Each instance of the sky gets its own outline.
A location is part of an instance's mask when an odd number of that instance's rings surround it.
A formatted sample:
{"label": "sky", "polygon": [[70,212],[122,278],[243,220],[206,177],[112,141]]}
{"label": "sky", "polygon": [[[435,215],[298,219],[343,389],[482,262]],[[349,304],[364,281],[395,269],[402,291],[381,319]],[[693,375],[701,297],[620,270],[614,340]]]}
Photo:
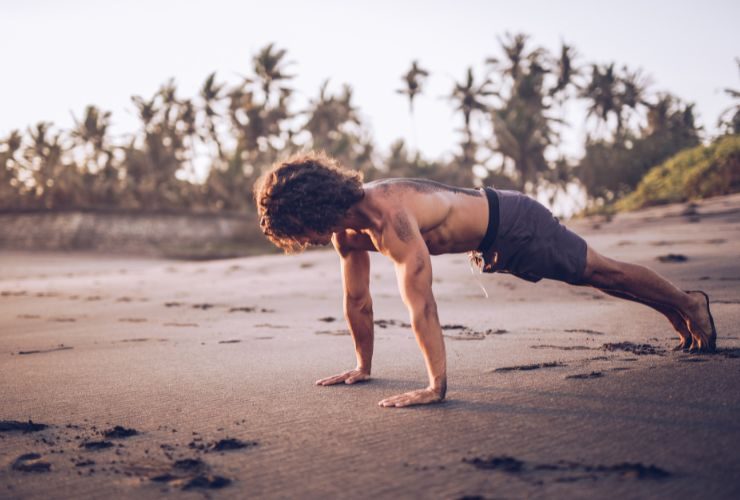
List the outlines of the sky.
{"label": "sky", "polygon": [[[459,139],[460,120],[445,97],[470,66],[482,77],[485,58],[499,54],[498,38],[507,32],[529,34],[533,43],[556,53],[562,40],[576,48],[580,56],[576,63],[615,62],[642,69],[651,78],[653,91],[665,90],[695,104],[699,122],[712,136],[718,115],[733,102],[721,89],[740,88],[740,79],[735,58],[740,57],[740,2],[734,0],[674,1],[497,1],[395,0],[353,1],[317,0],[207,1],[133,0],[114,2],[79,0],[0,0],[0,50],[2,65],[0,84],[0,137],[43,120],[68,129],[89,103],[113,112],[111,133],[120,137],[135,131],[138,125],[130,99],[132,95],[152,96],[164,81],[174,76],[183,97],[193,97],[209,73],[216,71],[218,78],[233,82],[250,71],[251,57],[270,41],[288,50],[297,110],[318,94],[321,83],[328,77],[331,91],[339,91],[344,82],[353,86],[355,101],[381,152],[400,136],[430,158],[450,155]],[[414,121],[410,118],[407,101],[395,91],[402,86],[401,78],[415,58],[431,73],[424,94],[416,101]],[[577,104],[564,112],[572,126],[564,132],[564,152],[576,156],[580,151],[585,129],[582,111]]]}

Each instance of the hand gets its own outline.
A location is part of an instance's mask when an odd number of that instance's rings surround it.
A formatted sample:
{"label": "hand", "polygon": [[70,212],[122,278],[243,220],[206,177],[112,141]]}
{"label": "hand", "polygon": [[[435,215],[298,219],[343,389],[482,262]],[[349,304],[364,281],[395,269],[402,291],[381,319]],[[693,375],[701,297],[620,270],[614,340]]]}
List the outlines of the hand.
{"label": "hand", "polygon": [[430,388],[425,388],[404,393],[387,398],[379,402],[378,405],[382,407],[402,407],[414,405],[430,404],[433,403],[442,402],[444,398],[440,391]]}
{"label": "hand", "polygon": [[333,385],[344,382],[346,384],[352,384],[370,379],[370,373],[359,369],[353,369],[334,376],[329,377],[316,381],[316,385],[326,386]]}

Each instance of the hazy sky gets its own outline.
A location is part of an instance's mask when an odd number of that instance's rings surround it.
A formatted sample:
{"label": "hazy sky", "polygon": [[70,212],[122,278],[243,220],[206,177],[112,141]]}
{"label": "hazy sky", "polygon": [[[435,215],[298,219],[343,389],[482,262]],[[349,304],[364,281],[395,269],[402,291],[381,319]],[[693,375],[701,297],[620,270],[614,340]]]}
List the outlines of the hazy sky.
{"label": "hazy sky", "polygon": [[[88,103],[113,111],[114,134],[133,132],[137,126],[130,95],[151,96],[166,79],[175,77],[181,96],[192,97],[211,71],[232,82],[249,71],[252,54],[270,41],[288,50],[298,109],[317,94],[322,80],[330,78],[333,91],[346,82],[355,88],[355,100],[382,151],[398,136],[413,141],[407,101],[395,92],[413,58],[432,72],[425,92],[416,103],[416,126],[419,148],[430,157],[451,152],[458,138],[459,119],[453,115],[451,104],[442,98],[472,65],[481,76],[485,58],[498,53],[497,37],[508,31],[530,33],[533,42],[556,52],[562,39],[577,48],[581,62],[615,62],[642,69],[653,78],[653,90],[668,90],[695,104],[700,123],[713,133],[718,114],[732,103],[721,89],[740,86],[735,57],[740,56],[740,2],[731,0],[679,1],[461,1],[288,1],[184,1],[130,0],[126,2],[42,0],[0,0],[0,48],[2,71],[0,82],[0,136],[44,119],[66,129],[72,125],[71,112],[79,117]],[[566,137],[568,151],[578,152],[583,130],[582,118],[572,110],[573,127]]]}

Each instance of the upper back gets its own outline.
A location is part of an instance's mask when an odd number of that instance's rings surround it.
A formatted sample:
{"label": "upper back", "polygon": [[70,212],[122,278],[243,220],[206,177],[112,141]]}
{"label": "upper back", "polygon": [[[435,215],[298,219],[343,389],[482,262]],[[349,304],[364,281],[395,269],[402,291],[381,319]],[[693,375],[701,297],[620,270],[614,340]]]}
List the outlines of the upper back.
{"label": "upper back", "polygon": [[432,254],[465,251],[476,248],[485,231],[487,223],[487,201],[485,195],[479,190],[455,187],[424,179],[383,179],[364,184],[365,198],[362,202],[368,211],[380,215],[377,232],[392,229],[392,221],[399,216],[408,218],[411,223],[417,227]]}

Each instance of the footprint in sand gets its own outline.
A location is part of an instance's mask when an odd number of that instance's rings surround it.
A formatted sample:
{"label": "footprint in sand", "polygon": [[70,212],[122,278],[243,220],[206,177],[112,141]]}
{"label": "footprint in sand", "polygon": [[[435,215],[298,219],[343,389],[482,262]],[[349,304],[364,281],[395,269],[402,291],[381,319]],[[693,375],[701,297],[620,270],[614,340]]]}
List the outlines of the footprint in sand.
{"label": "footprint in sand", "polygon": [[577,374],[569,375],[565,376],[565,379],[577,379],[582,380],[599,378],[603,377],[603,373],[598,371],[593,371],[589,373]]}
{"label": "footprint in sand", "polygon": [[484,331],[477,331],[464,325],[456,324],[448,324],[440,326],[443,331],[456,331],[457,333],[451,335],[449,334],[442,334],[447,338],[455,340],[482,340],[486,338],[486,336],[493,335],[502,335],[509,332],[508,330],[502,329],[488,329]]}
{"label": "footprint in sand", "polygon": [[656,260],[663,263],[682,263],[688,261],[688,257],[682,254],[678,254],[668,253],[670,254],[661,255],[656,257]]}
{"label": "footprint in sand", "polygon": [[73,347],[61,344],[57,347],[48,349],[38,350],[19,351],[17,354],[20,355],[26,355],[46,353],[58,351],[69,350],[73,349]]}
{"label": "footprint in sand", "polygon": [[123,439],[131,437],[140,434],[136,429],[123,427],[123,426],[118,425],[114,427],[107,430],[103,431],[104,436],[109,439]]}
{"label": "footprint in sand", "polygon": [[80,448],[82,448],[86,450],[95,451],[111,448],[115,445],[110,441],[100,440],[102,441],[86,441],[80,444]]}
{"label": "footprint in sand", "polygon": [[124,339],[119,341],[119,342],[124,343],[136,343],[147,342],[153,340],[159,342],[167,342],[170,340],[163,338],[154,339],[146,338],[133,338],[129,339]]}
{"label": "footprint in sand", "polygon": [[27,453],[16,458],[12,465],[12,469],[17,471],[38,473],[49,472],[51,469],[51,464],[42,460],[42,456],[37,453]]}
{"label": "footprint in sand", "polygon": [[520,371],[529,371],[547,368],[563,367],[567,366],[566,364],[561,362],[556,361],[554,362],[549,362],[534,364],[522,365],[507,367],[502,367],[487,371],[487,373],[501,372]]}
{"label": "footprint in sand", "polygon": [[148,463],[140,465],[134,464],[126,468],[126,474],[142,477],[156,483],[160,483],[172,487],[176,487],[186,491],[196,489],[220,489],[230,485],[232,480],[223,476],[212,474],[210,466],[198,458],[185,458],[174,461],[169,465],[161,464],[152,465]]}
{"label": "footprint in sand", "polygon": [[263,323],[254,325],[256,329],[257,328],[264,328],[281,329],[285,329],[290,328],[286,325],[275,325],[267,323]]}
{"label": "footprint in sand", "polygon": [[341,336],[345,336],[345,335],[349,336],[350,334],[349,330],[343,329],[339,329],[341,330],[324,330],[313,332],[317,335],[324,335]]}
{"label": "footprint in sand", "polygon": [[671,473],[657,466],[626,462],[613,465],[594,465],[562,460],[552,463],[531,463],[508,456],[490,456],[488,457],[463,458],[462,462],[481,470],[498,472],[510,475],[515,475],[525,481],[529,480],[538,485],[546,481],[550,481],[554,483],[567,483],[579,481],[593,481],[612,478],[642,480],[663,480],[672,477]]}
{"label": "footprint in sand", "polygon": [[275,312],[274,309],[263,308],[248,306],[242,307],[233,307],[228,310],[229,313],[240,312],[251,313],[255,312],[266,313],[270,313]]}
{"label": "footprint in sand", "polygon": [[47,424],[37,423],[30,420],[27,422],[23,422],[11,420],[2,420],[0,423],[0,432],[21,432],[25,434],[28,433],[41,431],[49,427]]}
{"label": "footprint in sand", "polygon": [[605,343],[600,348],[601,350],[610,351],[622,351],[629,352],[636,355],[655,355],[662,356],[665,354],[665,350],[659,347],[654,346],[650,344],[636,344],[629,342],[621,342],[619,343]]}
{"label": "footprint in sand", "polygon": [[410,328],[411,324],[403,321],[391,319],[389,320],[384,319],[374,320],[374,325],[384,329],[390,326],[397,326],[403,328]]}
{"label": "footprint in sand", "polygon": [[565,329],[564,332],[569,333],[583,333],[593,335],[604,335],[604,333],[602,332],[589,329]]}
{"label": "footprint in sand", "polygon": [[533,345],[529,348],[536,349],[553,349],[569,351],[578,350],[592,350],[593,348],[585,346],[575,345],[577,346],[563,346],[544,344],[538,345]]}

